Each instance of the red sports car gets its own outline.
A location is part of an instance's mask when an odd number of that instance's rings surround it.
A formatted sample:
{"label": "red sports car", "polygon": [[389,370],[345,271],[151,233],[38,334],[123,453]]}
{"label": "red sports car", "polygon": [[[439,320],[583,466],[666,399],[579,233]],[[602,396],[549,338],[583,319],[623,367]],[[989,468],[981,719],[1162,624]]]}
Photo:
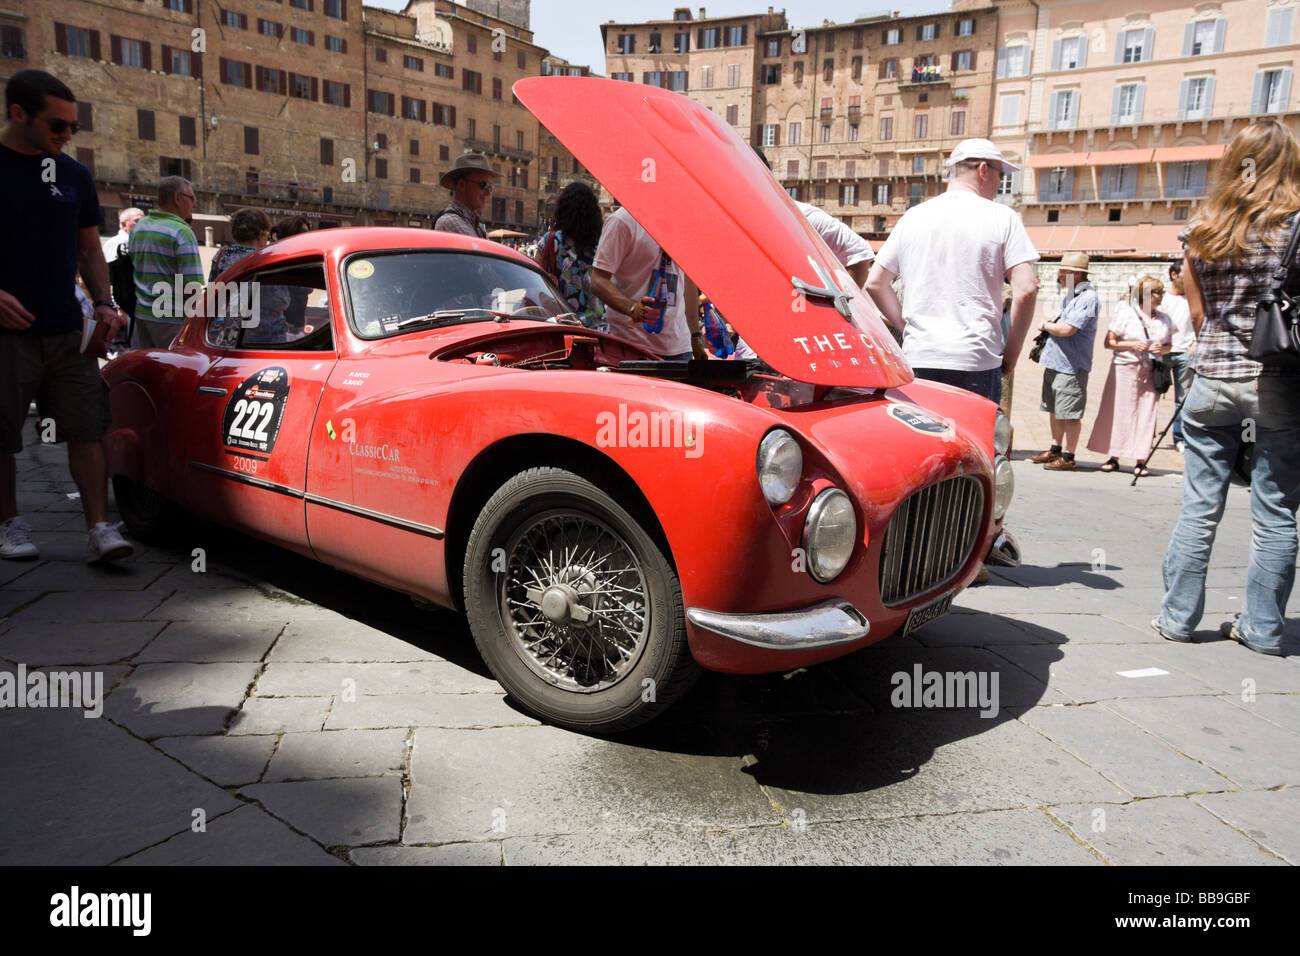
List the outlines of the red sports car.
{"label": "red sports car", "polygon": [[698,284],[764,361],[659,362],[620,338],[575,326],[551,280],[529,260],[494,242],[417,229],[347,228],[301,234],[243,258],[220,277],[223,290],[257,291],[257,296],[219,295],[189,321],[171,349],[132,351],[106,366],[115,424],[107,440],[116,499],[131,531],[143,539],[165,529],[179,507],[390,587],[465,612],[486,664],[522,707],[558,725],[605,733],[648,721],[677,699],[702,667],[741,674],[784,671],[833,658],[941,616],[995,546],[1012,493],[1008,423],[993,403],[954,388],[917,381],[876,311],[748,146],[711,112],[679,95],[641,85],[582,78],[533,78],[516,84],[517,95],[613,193]]}

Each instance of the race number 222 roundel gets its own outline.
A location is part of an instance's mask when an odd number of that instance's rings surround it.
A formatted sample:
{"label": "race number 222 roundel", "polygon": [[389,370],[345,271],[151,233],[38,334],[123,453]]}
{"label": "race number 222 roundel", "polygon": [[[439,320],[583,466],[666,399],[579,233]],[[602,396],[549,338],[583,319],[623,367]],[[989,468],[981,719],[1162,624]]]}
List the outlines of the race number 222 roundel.
{"label": "race number 222 roundel", "polygon": [[223,442],[229,449],[270,455],[274,447],[290,389],[288,372],[283,367],[271,367],[260,371],[245,380],[233,393],[227,405],[223,420]]}

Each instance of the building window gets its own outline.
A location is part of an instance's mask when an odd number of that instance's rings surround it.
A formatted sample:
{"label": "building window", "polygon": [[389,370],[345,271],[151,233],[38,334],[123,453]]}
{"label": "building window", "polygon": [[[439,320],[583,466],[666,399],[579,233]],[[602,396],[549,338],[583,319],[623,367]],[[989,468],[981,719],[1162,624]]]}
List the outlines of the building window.
{"label": "building window", "polygon": [[1289,6],[1281,8],[1270,10],[1268,14],[1266,36],[1264,45],[1269,47],[1290,45],[1293,29],[1294,7]]}
{"label": "building window", "polygon": [[928,113],[918,113],[914,119],[914,139],[924,139],[928,137]]}
{"label": "building window", "polygon": [[1127,84],[1117,87],[1115,109],[1112,123],[1116,124],[1135,125],[1141,121],[1142,107],[1142,99],[1141,86],[1137,84]]}
{"label": "building window", "polygon": [[1086,65],[1086,38],[1082,36],[1066,37],[1059,41],[1058,52],[1058,61],[1055,68],[1065,70],[1080,69]]}
{"label": "building window", "polygon": [[471,93],[482,94],[482,75],[476,71],[462,70],[462,89]]}
{"label": "building window", "polygon": [[776,140],[776,134],[777,126],[774,124],[767,124],[762,126],[762,147],[769,147],[775,146]]}
{"label": "building window", "polygon": [[1196,56],[1217,53],[1222,51],[1222,43],[1226,19],[1221,19],[1199,21],[1189,25],[1191,35],[1190,49],[1184,51],[1184,55]]}
{"label": "building window", "polygon": [[851,61],[851,78],[855,81],[860,81],[862,72],[862,56],[854,56]]}
{"label": "building window", "polygon": [[329,105],[344,107],[350,107],[350,87],[346,84],[334,81],[325,80],[323,101]]}
{"label": "building window", "polygon": [[260,34],[278,39],[282,32],[282,27],[279,23],[260,18],[258,19],[258,29]]}
{"label": "building window", "polygon": [[875,186],[875,205],[888,205],[890,201],[890,184],[886,183],[882,183]]}
{"label": "building window", "polygon": [[1183,80],[1180,86],[1180,91],[1178,115],[1179,120],[1209,119],[1212,114],[1214,77],[1197,77]]}
{"label": "building window", "polygon": [[376,90],[369,90],[368,95],[367,111],[387,115],[394,115],[394,94]]}
{"label": "building window", "polygon": [[328,16],[340,19],[346,19],[346,0],[324,0],[324,13]]}
{"label": "building window", "polygon": [[163,57],[163,63],[164,71],[173,75],[192,76],[192,63],[190,51],[180,50],[164,46]]}
{"label": "building window", "polygon": [[[780,64],[771,64],[762,66],[761,82],[765,85],[776,85],[780,83],[781,68]],[[730,84],[729,85],[734,86],[737,84]]]}
{"label": "building window", "polygon": [[1031,58],[1029,44],[1020,44],[1012,46],[999,48],[996,77],[1000,79],[1021,77],[1029,75]]}
{"label": "building window", "polygon": [[[728,86],[734,88],[740,86],[740,68],[739,64],[731,64],[727,66],[728,74]],[[776,80],[773,82],[779,82],[780,72],[779,64],[776,68]]]}
{"label": "building window", "polygon": [[823,68],[823,81],[829,83],[833,82],[834,68],[834,62],[833,58],[824,59]]}
{"label": "building window", "polygon": [[828,174],[828,161],[820,161],[816,163],[816,178],[823,179],[827,178]]}
{"label": "building window", "polygon": [[0,27],[0,51],[5,58],[26,59],[24,33],[21,27],[7,25]]}
{"label": "building window", "polygon": [[900,28],[894,28],[883,31],[882,38],[883,45],[895,45],[901,43],[901,38],[902,32]]}
{"label": "building window", "polygon": [[136,67],[144,67],[141,41],[127,38],[118,38],[118,54],[117,61],[122,65]]}
{"label": "building window", "polygon": [[[522,71],[527,71],[527,61],[525,52],[522,49],[517,52],[517,68]],[[571,71],[570,75],[580,75]]]}
{"label": "building window", "polygon": [[1252,95],[1251,114],[1277,113],[1286,111],[1289,105],[1291,83],[1293,72],[1292,68],[1285,68],[1258,72],[1255,77]]}
{"label": "building window", "polygon": [[376,62],[387,62],[387,49],[376,45],[375,50],[375,58]]}
{"label": "building window", "polygon": [[79,101],[76,103],[77,113],[77,122],[79,123],[81,131],[86,132],[93,131],[94,127],[93,122],[93,108],[91,103],[84,101]]}
{"label": "building window", "polygon": [[708,89],[713,88],[713,66],[704,66],[701,70],[701,88]]}
{"label": "building window", "polygon": [[699,31],[699,47],[702,49],[713,49],[719,47],[719,32],[718,28],[706,28]]}
{"label": "building window", "polygon": [[310,0],[290,0],[290,5],[295,8],[305,10],[311,10],[311,5]]}
{"label": "building window", "polygon": [[898,60],[892,58],[882,60],[879,65],[878,74],[878,79],[896,79],[898,74]]}
{"label": "building window", "polygon": [[492,97],[497,100],[502,100],[502,82],[500,78],[494,77],[492,84]]}
{"label": "building window", "polygon": [[439,161],[447,161],[449,158],[449,147],[445,145],[440,145],[439,150]]}
{"label": "building window", "polygon": [[743,26],[732,26],[727,28],[727,40],[726,45],[734,47],[744,45],[746,41],[747,27]]}
{"label": "building window", "polygon": [[403,95],[402,100],[402,118],[410,120],[420,120],[424,111],[425,104],[423,100]]}
{"label": "building window", "polygon": [[674,33],[673,53],[684,53],[689,52],[689,34],[685,33]]}
{"label": "building window", "polygon": [[314,84],[313,78],[296,74],[289,74],[289,88],[288,92],[291,97],[304,99],[313,99],[312,92]]}
{"label": "building window", "polygon": [[662,87],[664,84],[664,75],[662,71],[647,71],[643,73],[642,82],[646,85],[657,87]]}
{"label": "building window", "polygon": [[314,45],[314,32],[294,27],[290,31],[292,41],[304,45]]}
{"label": "building window", "polygon": [[618,81],[633,82],[634,80],[633,74],[629,72],[616,72],[611,74],[611,79]]}
{"label": "building window", "polygon": [[492,220],[499,222],[504,221],[506,214],[506,198],[494,198],[492,201]]}
{"label": "building window", "polygon": [[649,34],[648,45],[648,52],[651,54],[658,54],[662,53],[662,32],[654,31]]}
{"label": "building window", "polygon": [[968,71],[973,69],[973,51],[955,51],[952,56],[952,62],[951,67],[952,71]]}
{"label": "building window", "polygon": [[330,36],[325,36],[325,45],[326,49],[332,52],[346,53],[347,49],[347,44],[346,39]]}
{"label": "building window", "polygon": [[473,139],[477,138],[476,125],[476,120],[473,118],[468,118],[467,121],[466,134],[469,139]]}
{"label": "building window", "polygon": [[321,138],[320,143],[320,161],[321,165],[332,166],[334,163],[334,140],[327,138]]}
{"label": "building window", "polygon": [[848,142],[857,142],[859,139],[859,124],[850,124],[848,127]]}
{"label": "building window", "polygon": [[788,124],[788,138],[787,145],[799,145],[801,142],[801,122],[792,122]]}
{"label": "building window", "polygon": [[919,26],[917,30],[917,40],[922,42],[935,40],[938,36],[938,24],[925,24]]}
{"label": "building window", "polygon": [[844,206],[852,206],[857,204],[856,193],[856,184],[845,184],[841,186],[840,204]]}
{"label": "building window", "polygon": [[244,126],[244,153],[251,155],[257,155],[259,152],[259,131],[257,127]]}
{"label": "building window", "polygon": [[880,122],[880,131],[878,139],[888,141],[893,139],[893,127],[894,121],[892,116],[883,116]]}
{"label": "building window", "polygon": [[617,39],[617,52],[626,55],[631,54],[635,52],[635,34],[618,34]]}
{"label": "building window", "polygon": [[423,59],[410,55],[404,55],[403,60],[403,68],[423,72]]}
{"label": "building window", "polygon": [[1119,36],[1119,47],[1117,51],[1120,63],[1135,63],[1150,59],[1148,37],[1154,34],[1151,28],[1133,29],[1122,31]]}
{"label": "building window", "polygon": [[1022,94],[1018,92],[1004,95],[1000,98],[999,125],[1016,125],[1019,120],[1020,103]]}
{"label": "building window", "polygon": [[910,208],[919,204],[923,199],[923,184],[918,182],[909,183],[909,192],[908,207]]}
{"label": "building window", "polygon": [[726,119],[727,123],[733,126],[737,126],[739,124],[738,113],[738,105],[728,105],[726,108]]}
{"label": "building window", "polygon": [[221,9],[221,21],[222,25],[238,29],[247,29],[247,18],[245,14],[229,10]]}
{"label": "building window", "polygon": [[252,70],[250,64],[218,58],[222,82],[234,86],[246,88],[252,88]]}
{"label": "building window", "polygon": [[956,32],[957,36],[969,36],[974,34],[975,30],[975,20],[972,18],[965,18],[958,21]]}
{"label": "building window", "polygon": [[466,37],[466,51],[473,54],[477,52],[477,36],[473,34],[468,34]]}
{"label": "building window", "polygon": [[1009,174],[1004,172],[1000,177],[997,195],[1005,199],[1012,196],[1013,192],[1013,174]]}
{"label": "building window", "polygon": [[668,88],[674,91],[683,92],[687,91],[688,76],[687,71],[673,71],[668,74],[669,78]]}
{"label": "building window", "polygon": [[377,157],[375,160],[375,177],[378,179],[388,179],[388,163],[386,159]]}
{"label": "building window", "polygon": [[150,141],[155,140],[155,119],[154,112],[150,110],[137,109],[137,135],[140,140],[146,140]]}
{"label": "building window", "polygon": [[820,126],[820,143],[830,143],[831,126],[828,124],[824,124]]}
{"label": "building window", "polygon": [[802,85],[804,73],[804,65],[802,61],[798,61],[793,64],[793,82],[797,85]]}
{"label": "building window", "polygon": [[797,178],[799,173],[799,159],[792,159],[787,161],[786,178]]}
{"label": "building window", "polygon": [[911,171],[913,175],[923,175],[925,172],[925,159],[921,156],[914,156],[912,159],[912,169]]}
{"label": "building window", "polygon": [[1069,90],[1052,93],[1051,128],[1056,129],[1071,129],[1075,127],[1078,119],[1079,91],[1075,90]]}
{"label": "building window", "polygon": [[93,149],[79,147],[76,150],[76,157],[77,161],[87,168],[92,177],[95,177],[94,154]]}
{"label": "building window", "polygon": [[181,145],[193,146],[197,144],[196,131],[196,122],[194,117],[190,116],[180,116],[178,126],[178,138]]}
{"label": "building window", "polygon": [[781,42],[779,38],[775,38],[766,40],[765,56],[770,57],[779,57],[781,54]]}
{"label": "building window", "polygon": [[439,78],[454,79],[454,68],[448,65],[439,63],[440,64],[435,64],[435,76]]}
{"label": "building window", "polygon": [[165,0],[165,7],[170,10],[177,12],[181,12],[185,13],[192,12],[189,5],[189,0]]}
{"label": "building window", "polygon": [[420,169],[411,166],[408,170],[408,181],[412,183],[420,183]]}
{"label": "building window", "polygon": [[955,110],[951,112],[950,136],[964,136],[966,112],[965,110]]}

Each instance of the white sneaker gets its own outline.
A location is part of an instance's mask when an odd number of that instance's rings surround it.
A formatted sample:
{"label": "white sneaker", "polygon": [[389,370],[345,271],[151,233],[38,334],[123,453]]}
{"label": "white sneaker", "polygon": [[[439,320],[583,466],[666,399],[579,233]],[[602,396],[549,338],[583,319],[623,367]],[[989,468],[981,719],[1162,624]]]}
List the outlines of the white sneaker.
{"label": "white sneaker", "polygon": [[36,545],[30,540],[31,526],[19,515],[0,524],[0,557],[8,559],[34,559],[40,556]]}
{"label": "white sneaker", "polygon": [[89,531],[86,560],[89,563],[112,562],[128,557],[133,553],[133,546],[123,538],[115,525],[100,521]]}

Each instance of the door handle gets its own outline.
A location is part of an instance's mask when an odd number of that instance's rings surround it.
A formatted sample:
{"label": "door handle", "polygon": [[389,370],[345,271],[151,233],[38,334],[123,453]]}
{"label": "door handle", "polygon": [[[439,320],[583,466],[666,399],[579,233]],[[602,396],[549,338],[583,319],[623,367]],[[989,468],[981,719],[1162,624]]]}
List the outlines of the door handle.
{"label": "door handle", "polygon": [[200,394],[223,396],[227,395],[227,390],[222,388],[209,386],[199,386],[197,390]]}

